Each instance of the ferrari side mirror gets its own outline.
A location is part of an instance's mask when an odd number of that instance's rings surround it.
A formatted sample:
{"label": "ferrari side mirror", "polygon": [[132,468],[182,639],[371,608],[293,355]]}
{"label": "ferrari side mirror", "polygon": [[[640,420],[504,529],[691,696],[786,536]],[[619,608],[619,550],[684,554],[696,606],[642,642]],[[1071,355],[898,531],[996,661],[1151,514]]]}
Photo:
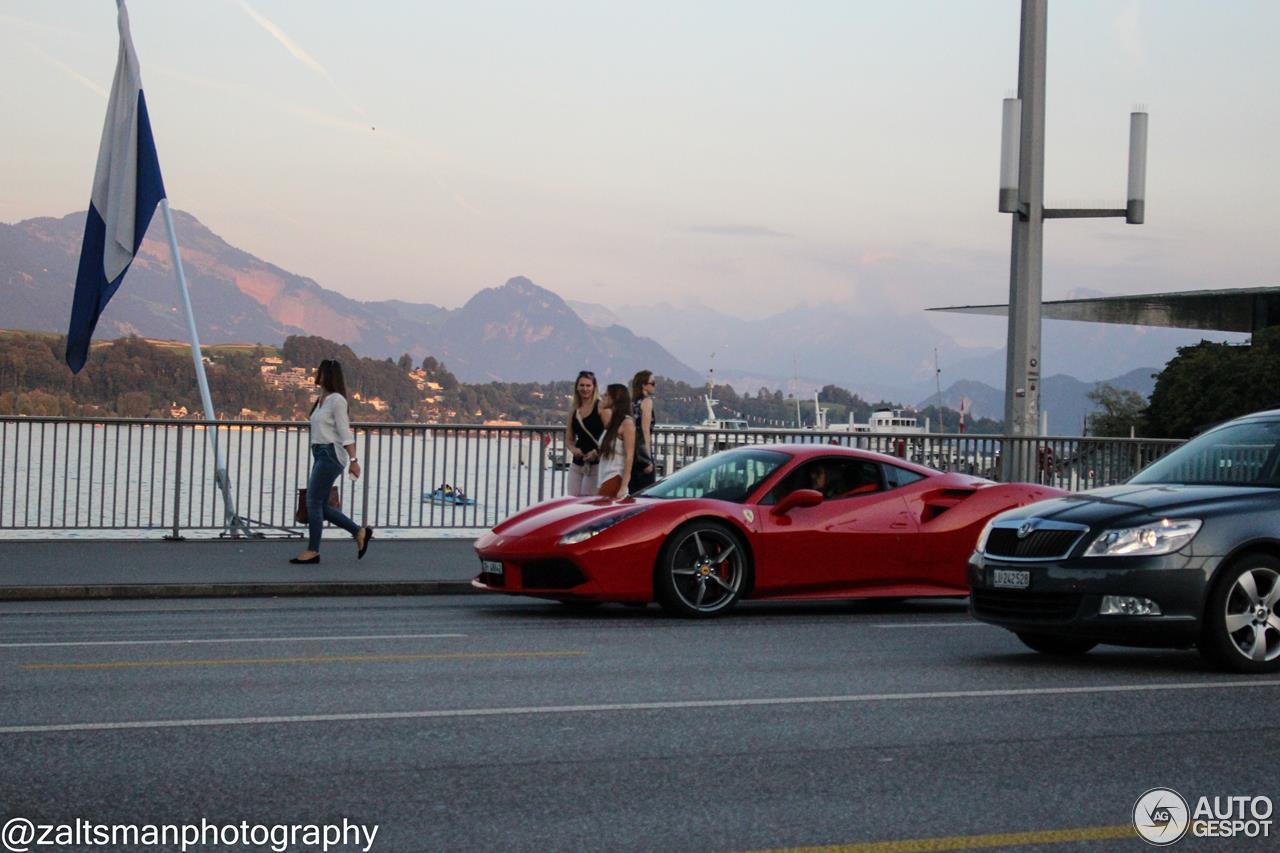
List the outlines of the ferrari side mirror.
{"label": "ferrari side mirror", "polygon": [[811,489],[799,489],[784,496],[772,509],[772,515],[784,515],[797,508],[804,508],[816,506],[823,502],[823,495],[819,491]]}

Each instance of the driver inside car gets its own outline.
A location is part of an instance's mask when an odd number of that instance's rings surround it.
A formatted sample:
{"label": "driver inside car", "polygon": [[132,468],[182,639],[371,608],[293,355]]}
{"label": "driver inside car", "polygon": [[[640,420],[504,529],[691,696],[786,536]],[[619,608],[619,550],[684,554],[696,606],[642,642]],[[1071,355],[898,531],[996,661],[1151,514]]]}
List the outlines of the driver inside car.
{"label": "driver inside car", "polygon": [[819,463],[811,467],[809,471],[809,483],[808,487],[821,493],[824,499],[829,499],[841,493],[836,484],[836,478],[826,464]]}

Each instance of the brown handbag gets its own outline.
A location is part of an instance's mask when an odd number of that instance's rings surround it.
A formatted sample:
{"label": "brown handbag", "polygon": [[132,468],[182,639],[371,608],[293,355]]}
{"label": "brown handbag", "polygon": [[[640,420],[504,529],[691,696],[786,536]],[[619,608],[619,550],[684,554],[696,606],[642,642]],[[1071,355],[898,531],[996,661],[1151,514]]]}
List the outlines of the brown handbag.
{"label": "brown handbag", "polygon": [[[297,503],[295,514],[295,520],[297,524],[304,525],[309,524],[309,514],[307,508],[307,488],[298,488]],[[341,510],[341,503],[340,493],[337,486],[332,486],[330,491],[327,503],[333,508]]]}

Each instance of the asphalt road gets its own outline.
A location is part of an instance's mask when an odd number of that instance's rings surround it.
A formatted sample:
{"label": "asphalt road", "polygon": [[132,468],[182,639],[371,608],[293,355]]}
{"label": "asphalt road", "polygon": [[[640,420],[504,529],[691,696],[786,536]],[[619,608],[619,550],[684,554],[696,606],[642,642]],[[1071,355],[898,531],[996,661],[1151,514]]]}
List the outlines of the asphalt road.
{"label": "asphalt road", "polygon": [[[5,603],[0,608],[0,815],[41,823],[152,824],[377,824],[373,850],[581,850],[740,851],[889,842],[870,849],[889,851],[966,849],[978,846],[1065,850],[1147,850],[1130,826],[1134,803],[1148,788],[1169,787],[1186,797],[1279,796],[1280,735],[1274,722],[1280,678],[1243,678],[1212,672],[1195,653],[1104,649],[1077,660],[1053,660],[1025,651],[1011,634],[971,622],[957,603],[747,605],[720,621],[692,622],[666,618],[658,610],[607,607],[579,614],[559,605],[489,596],[427,598]],[[1274,839],[1184,839],[1177,847],[1213,851],[1277,849]]]}

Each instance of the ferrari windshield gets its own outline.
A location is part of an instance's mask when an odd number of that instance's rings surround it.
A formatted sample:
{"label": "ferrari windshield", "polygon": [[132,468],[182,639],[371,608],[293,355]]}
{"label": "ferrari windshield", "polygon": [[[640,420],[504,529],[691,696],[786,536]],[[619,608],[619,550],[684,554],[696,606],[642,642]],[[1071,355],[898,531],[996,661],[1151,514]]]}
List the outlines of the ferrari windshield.
{"label": "ferrari windshield", "polygon": [[1280,472],[1276,471],[1280,457],[1280,421],[1247,421],[1227,425],[1204,434],[1179,447],[1149,466],[1129,481],[1135,484],[1182,484],[1280,486]]}
{"label": "ferrari windshield", "polygon": [[766,479],[790,458],[786,453],[756,448],[741,448],[721,452],[686,467],[643,491],[644,497],[667,498],[706,498],[741,503]]}

